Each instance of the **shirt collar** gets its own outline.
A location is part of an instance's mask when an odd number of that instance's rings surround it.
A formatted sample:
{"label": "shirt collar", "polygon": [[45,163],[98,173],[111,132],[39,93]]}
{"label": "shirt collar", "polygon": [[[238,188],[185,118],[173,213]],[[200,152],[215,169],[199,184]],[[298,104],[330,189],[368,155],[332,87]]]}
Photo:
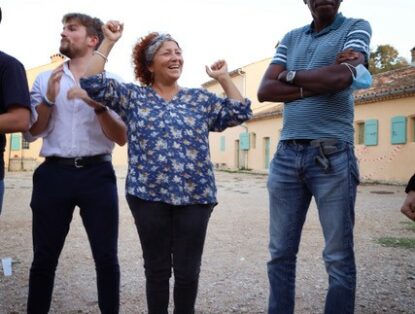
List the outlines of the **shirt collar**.
{"label": "shirt collar", "polygon": [[318,33],[315,33],[314,30],[314,21],[309,25],[305,27],[305,33],[308,34],[314,34],[314,36],[320,36],[325,34],[331,31],[331,30],[335,30],[339,28],[342,24],[344,22],[345,18],[342,14],[343,13],[337,13],[336,17],[333,23],[322,30]]}
{"label": "shirt collar", "polygon": [[71,71],[70,72],[69,63],[70,60],[68,60],[64,62],[63,67],[63,72],[71,78],[72,78],[72,80],[76,81]]}

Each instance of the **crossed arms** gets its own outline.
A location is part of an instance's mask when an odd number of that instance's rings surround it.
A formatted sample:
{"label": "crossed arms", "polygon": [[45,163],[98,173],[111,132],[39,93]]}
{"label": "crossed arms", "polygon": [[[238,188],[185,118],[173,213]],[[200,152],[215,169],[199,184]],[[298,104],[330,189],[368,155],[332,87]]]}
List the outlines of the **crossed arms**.
{"label": "crossed arms", "polygon": [[286,76],[288,72],[285,67],[279,64],[271,64],[266,71],[262,79],[257,95],[260,102],[268,101],[275,102],[287,102],[299,99],[302,97],[307,97],[311,96],[337,92],[347,88],[351,84],[353,79],[352,74],[349,68],[341,63],[346,62],[354,66],[365,63],[365,58],[362,53],[348,49],[338,54],[336,60],[335,64],[315,69],[297,71],[294,82],[290,84],[286,82]]}

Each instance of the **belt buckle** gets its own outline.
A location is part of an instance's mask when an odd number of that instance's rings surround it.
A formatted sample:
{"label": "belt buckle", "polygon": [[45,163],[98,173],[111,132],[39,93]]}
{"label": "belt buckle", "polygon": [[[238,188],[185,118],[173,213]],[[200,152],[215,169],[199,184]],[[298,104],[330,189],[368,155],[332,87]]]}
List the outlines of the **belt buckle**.
{"label": "belt buckle", "polygon": [[85,166],[79,163],[82,162],[82,157],[75,157],[74,160],[74,166],[77,168],[82,168]]}

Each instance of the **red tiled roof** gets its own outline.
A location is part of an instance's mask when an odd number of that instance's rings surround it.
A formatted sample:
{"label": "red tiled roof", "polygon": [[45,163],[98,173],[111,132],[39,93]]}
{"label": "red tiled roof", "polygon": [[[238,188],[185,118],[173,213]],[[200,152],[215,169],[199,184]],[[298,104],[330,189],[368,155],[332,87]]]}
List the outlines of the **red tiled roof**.
{"label": "red tiled roof", "polygon": [[407,97],[415,95],[415,67],[411,66],[382,73],[373,76],[373,85],[369,89],[359,90],[354,93],[355,101],[356,105],[384,100]]}

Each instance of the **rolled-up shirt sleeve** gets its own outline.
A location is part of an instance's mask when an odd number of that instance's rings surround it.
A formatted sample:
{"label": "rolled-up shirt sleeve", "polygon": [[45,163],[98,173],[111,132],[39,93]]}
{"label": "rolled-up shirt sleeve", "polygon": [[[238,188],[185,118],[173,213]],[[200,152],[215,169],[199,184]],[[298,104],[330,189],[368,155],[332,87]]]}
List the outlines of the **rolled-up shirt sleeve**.
{"label": "rolled-up shirt sleeve", "polygon": [[[36,109],[42,102],[44,95],[46,95],[47,86],[47,82],[49,78],[51,72],[44,72],[37,77],[34,82],[32,88],[30,92],[31,114],[30,126],[31,128],[38,118],[38,113]],[[45,137],[53,130],[54,126],[52,118],[46,129],[38,135],[34,136],[30,133],[30,131],[23,133],[23,137],[24,137],[26,141],[31,142],[35,141],[36,139]]]}
{"label": "rolled-up shirt sleeve", "polygon": [[81,87],[86,90],[88,94],[92,99],[96,101],[104,104],[122,116],[128,108],[131,90],[127,84],[120,82],[116,79],[109,77],[106,72],[102,72],[102,73],[92,76],[84,78],[81,78],[80,83]]}

